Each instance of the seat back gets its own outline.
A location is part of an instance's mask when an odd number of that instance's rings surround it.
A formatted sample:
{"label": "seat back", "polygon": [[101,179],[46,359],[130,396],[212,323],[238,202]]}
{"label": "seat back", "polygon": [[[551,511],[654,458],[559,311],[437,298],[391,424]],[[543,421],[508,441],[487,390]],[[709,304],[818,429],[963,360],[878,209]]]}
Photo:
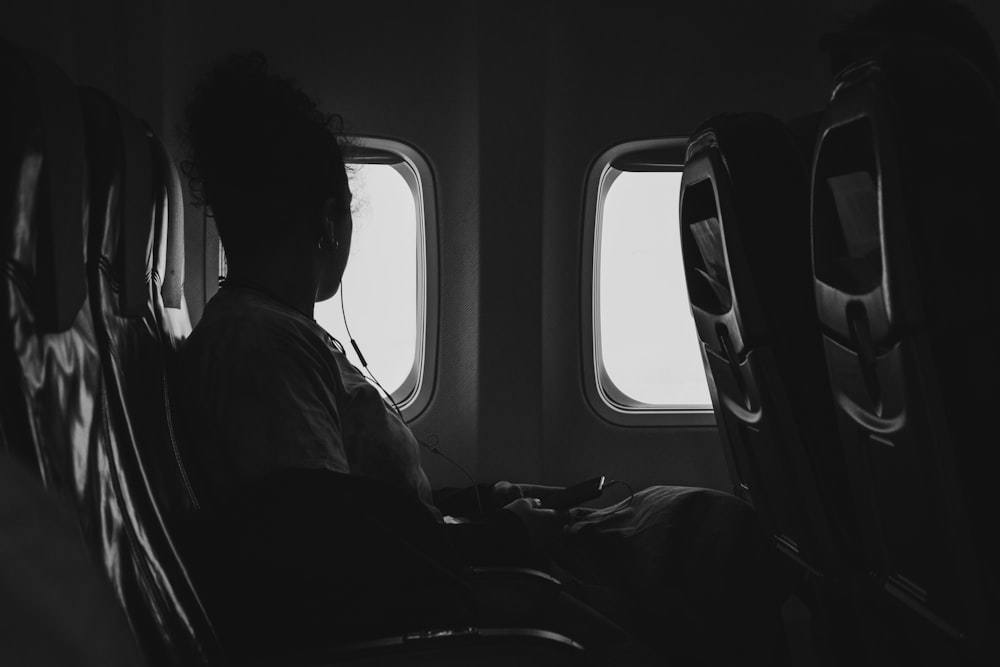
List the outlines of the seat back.
{"label": "seat back", "polygon": [[[157,209],[154,221],[153,247],[150,283],[153,312],[161,333],[161,343],[167,351],[174,352],[191,333],[192,327],[184,293],[185,260],[184,251],[184,206],[181,182],[175,163],[161,140],[153,137],[154,163],[160,171],[164,189],[163,196],[155,197]],[[168,360],[173,357],[168,353]]]}
{"label": "seat back", "polygon": [[752,503],[779,551],[816,576],[831,577],[844,571],[852,522],[843,481],[843,465],[838,454],[810,278],[808,207],[808,164],[816,118],[799,119],[799,136],[784,123],[764,113],[723,114],[707,120],[689,142],[681,185],[680,220],[683,258],[692,312],[701,344],[715,412],[727,453],[735,494]]}
{"label": "seat back", "polygon": [[[47,488],[71,501],[94,560],[102,564],[137,636],[144,637],[143,617],[135,611],[158,594],[165,568],[155,561],[140,568],[141,556],[154,542],[138,520],[141,497],[119,474],[123,457],[108,428],[109,408],[86,271],[89,222],[98,209],[94,201],[93,153],[104,148],[86,132],[78,89],[62,72],[34,53],[3,45],[3,75],[14,95],[4,111],[11,116],[3,125],[6,135],[1,184],[10,214],[3,219],[4,290],[2,426],[7,449],[37,473]],[[142,641],[155,665],[174,654]],[[162,604],[153,614],[171,617]]]}
{"label": "seat back", "polygon": [[[165,331],[180,331],[179,317],[165,312],[161,289],[167,266],[171,221],[179,225],[177,183],[172,164],[160,141],[140,121],[97,90],[84,89],[83,98],[89,149],[91,221],[88,272],[90,295],[106,387],[107,471],[123,519],[123,532],[104,542],[105,556],[122,564],[110,573],[136,631],[156,664],[207,664],[218,649],[211,626],[177,550],[171,522],[198,505],[179,457],[169,406],[166,360],[174,341],[165,342]],[[171,296],[180,307],[184,296],[178,290]]]}
{"label": "seat back", "polygon": [[943,47],[900,44],[839,74],[821,125],[812,176],[812,247],[814,287],[842,448],[848,465],[851,494],[859,520],[865,570],[898,637],[893,649],[919,664],[960,664],[960,660],[996,660],[997,609],[996,566],[1000,557],[990,538],[993,522],[991,481],[1000,462],[992,441],[1000,390],[994,381],[1000,371],[992,325],[998,314],[1000,281],[994,262],[999,239],[993,194],[1000,179],[1000,104],[992,86],[972,62]]}
{"label": "seat back", "polygon": [[87,218],[84,136],[77,90],[71,81],[48,61],[28,51],[0,41],[0,75],[8,92],[2,113],[3,153],[0,157],[0,186],[4,203],[0,243],[4,266],[0,299],[4,319],[0,333],[0,419],[11,454],[40,475],[46,484],[82,498],[89,493],[89,457],[99,436],[95,413],[101,391],[100,363],[86,291],[85,275]]}

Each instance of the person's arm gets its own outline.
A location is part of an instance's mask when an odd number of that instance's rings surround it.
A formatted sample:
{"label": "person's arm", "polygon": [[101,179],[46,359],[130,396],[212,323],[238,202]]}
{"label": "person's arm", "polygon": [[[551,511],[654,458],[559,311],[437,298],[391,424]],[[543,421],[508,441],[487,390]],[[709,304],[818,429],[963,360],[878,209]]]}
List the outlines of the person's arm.
{"label": "person's arm", "polygon": [[433,490],[433,502],[443,515],[457,517],[474,518],[482,514],[495,511],[520,498],[544,498],[563,487],[528,484],[514,484],[504,481],[493,483],[481,483],[465,487],[444,487]]}
{"label": "person's arm", "polygon": [[494,500],[492,483],[482,483],[464,487],[444,487],[433,490],[433,502],[443,515],[449,515],[453,517],[475,518],[482,514],[494,511],[502,507],[505,503],[497,504]]}
{"label": "person's arm", "polygon": [[533,498],[544,499],[549,495],[564,488],[565,487],[518,483],[517,485],[506,481],[501,481],[494,484],[492,490],[493,502],[498,506],[503,506],[520,498]]}

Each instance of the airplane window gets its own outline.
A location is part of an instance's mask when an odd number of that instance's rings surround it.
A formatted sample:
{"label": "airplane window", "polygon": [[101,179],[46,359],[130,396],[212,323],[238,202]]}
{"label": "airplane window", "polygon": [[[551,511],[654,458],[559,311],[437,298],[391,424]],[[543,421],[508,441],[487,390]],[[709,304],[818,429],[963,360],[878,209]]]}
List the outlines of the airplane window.
{"label": "airplane window", "polygon": [[590,181],[593,222],[593,262],[589,308],[592,316],[593,385],[587,387],[595,409],[618,423],[713,424],[711,399],[689,301],[681,254],[678,212],[684,141],[678,140],[652,140],[629,143],[608,151],[596,162]]}
{"label": "airplane window", "polygon": [[[436,285],[427,285],[435,261],[433,189],[428,165],[416,150],[392,140],[357,137],[359,155],[349,163],[349,184],[352,194],[353,228],[351,250],[340,291],[332,298],[315,305],[314,319],[343,345],[350,361],[389,393],[408,419],[425,406],[430,396],[425,369],[433,369],[433,356],[436,315]],[[353,336],[367,364],[366,370],[350,342]],[[225,256],[220,247],[220,278],[225,276]]]}
{"label": "airplane window", "polygon": [[401,171],[410,167],[403,165],[370,164],[354,165],[349,179],[354,200],[353,231],[351,250],[340,293],[331,299],[316,304],[315,319],[346,347],[348,357],[359,369],[364,367],[349,341],[353,335],[367,362],[369,371],[386,390],[401,398],[413,387],[401,392],[414,364],[417,341],[417,262],[416,199]]}
{"label": "airplane window", "polygon": [[677,220],[680,172],[621,172],[607,191],[602,219],[599,284],[600,352],[608,378],[622,393],[640,403],[650,405],[703,405],[711,402],[689,303],[681,256],[679,228]]}

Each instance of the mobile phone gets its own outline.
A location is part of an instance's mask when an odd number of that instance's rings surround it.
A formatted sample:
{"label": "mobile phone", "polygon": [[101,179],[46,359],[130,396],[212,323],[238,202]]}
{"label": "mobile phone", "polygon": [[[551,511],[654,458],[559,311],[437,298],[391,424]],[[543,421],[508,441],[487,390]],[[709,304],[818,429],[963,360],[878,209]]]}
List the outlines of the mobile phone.
{"label": "mobile phone", "polygon": [[543,509],[566,509],[574,507],[601,495],[605,482],[605,476],[598,476],[555,492],[540,500],[539,507]]}

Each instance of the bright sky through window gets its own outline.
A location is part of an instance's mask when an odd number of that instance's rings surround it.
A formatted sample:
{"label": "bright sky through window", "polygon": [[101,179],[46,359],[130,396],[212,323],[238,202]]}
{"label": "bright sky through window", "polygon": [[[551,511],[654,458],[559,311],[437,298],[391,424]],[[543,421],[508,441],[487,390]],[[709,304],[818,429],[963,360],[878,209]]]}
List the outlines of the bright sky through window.
{"label": "bright sky through window", "polygon": [[682,261],[678,217],[681,172],[622,172],[606,192],[601,223],[599,291],[600,352],[608,377],[621,392],[638,402],[669,407],[712,407],[687,293]]}
{"label": "bright sky through window", "polygon": [[[354,202],[352,247],[342,286],[347,325],[368,363],[368,369],[390,394],[400,388],[412,369],[416,355],[417,295],[417,234],[415,197],[407,182],[393,165],[352,165],[350,184]],[[315,315],[316,321],[343,344],[350,359],[358,368],[362,366],[350,343],[341,313],[341,293],[331,299],[316,304]]]}

